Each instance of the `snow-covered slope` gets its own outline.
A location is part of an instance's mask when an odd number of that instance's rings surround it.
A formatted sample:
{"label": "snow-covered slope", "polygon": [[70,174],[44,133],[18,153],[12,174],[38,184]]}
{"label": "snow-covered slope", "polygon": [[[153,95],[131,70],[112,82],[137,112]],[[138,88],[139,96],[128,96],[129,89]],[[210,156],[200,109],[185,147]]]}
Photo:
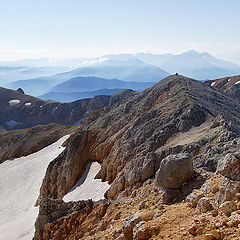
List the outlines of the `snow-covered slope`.
{"label": "snow-covered slope", "polygon": [[38,207],[33,207],[38,197],[40,187],[48,164],[60,154],[65,149],[60,145],[70,136],[68,135],[63,137],[56,142],[41,150],[28,156],[5,161],[4,163],[0,164],[0,240],[25,240],[32,239],[34,232],[34,223],[38,213]]}
{"label": "snow-covered slope", "polygon": [[85,170],[83,174],[75,186],[64,196],[63,200],[67,202],[71,201],[86,200],[91,199],[95,201],[102,199],[104,199],[104,193],[108,190],[110,186],[107,182],[103,182],[99,179],[94,179],[96,175],[100,170],[102,166],[98,163],[96,162],[92,162],[87,165]]}

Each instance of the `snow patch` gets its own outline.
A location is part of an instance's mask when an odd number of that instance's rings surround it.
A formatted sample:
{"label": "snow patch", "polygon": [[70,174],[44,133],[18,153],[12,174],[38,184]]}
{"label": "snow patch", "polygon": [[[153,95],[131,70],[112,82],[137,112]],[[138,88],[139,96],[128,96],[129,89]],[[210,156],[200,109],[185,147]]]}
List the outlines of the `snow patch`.
{"label": "snow patch", "polygon": [[228,79],[228,82],[232,80],[230,79],[232,78]]}
{"label": "snow patch", "polygon": [[105,62],[105,61],[109,60],[109,58],[101,57],[100,58],[92,59],[84,61],[81,63],[76,65],[75,67],[79,67],[83,66],[96,64]]}
{"label": "snow patch", "polygon": [[86,168],[83,174],[79,180],[73,188],[64,196],[63,200],[67,202],[71,201],[86,200],[91,199],[95,201],[97,201],[101,199],[104,199],[104,193],[109,189],[110,185],[106,182],[102,182],[101,179],[94,179],[97,174],[100,170],[101,169],[101,165],[99,163],[95,162],[90,162],[86,167]]}
{"label": "snow patch", "polygon": [[42,106],[44,105],[40,105],[40,108],[44,107]]}
{"label": "snow patch", "polygon": [[9,101],[9,105],[12,106],[16,105],[20,103],[20,100],[16,99],[11,100]]}
{"label": "snow patch", "polygon": [[28,102],[24,104],[26,105],[24,106],[31,106],[32,103]]}
{"label": "snow patch", "polygon": [[6,125],[10,128],[8,129],[11,129],[20,124],[24,124],[22,122],[18,122],[14,120],[8,120],[10,121],[6,121]]}
{"label": "snow patch", "polygon": [[17,158],[12,160],[8,160],[0,164],[0,239],[4,240],[8,239],[21,240],[32,239],[34,232],[34,223],[38,214],[39,208],[34,206],[39,194],[39,192],[48,164],[58,156],[65,148],[60,145],[70,136],[68,135],[60,139],[56,142],[41,150],[26,157]]}
{"label": "snow patch", "polygon": [[234,84],[239,84],[240,82],[240,81],[238,81]]}
{"label": "snow patch", "polygon": [[214,82],[210,84],[212,85],[210,86],[214,86],[216,83],[216,82]]}

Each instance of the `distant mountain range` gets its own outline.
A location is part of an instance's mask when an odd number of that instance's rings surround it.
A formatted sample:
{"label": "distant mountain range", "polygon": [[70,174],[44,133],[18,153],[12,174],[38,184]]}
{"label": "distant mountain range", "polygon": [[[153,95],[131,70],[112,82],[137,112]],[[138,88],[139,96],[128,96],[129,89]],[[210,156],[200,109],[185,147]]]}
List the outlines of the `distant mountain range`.
{"label": "distant mountain range", "polygon": [[106,55],[104,57],[116,60],[126,60],[136,58],[146,63],[154,65],[172,74],[177,73],[182,74],[195,79],[202,80],[213,79],[227,76],[232,75],[240,74],[240,66],[231,62],[218,59],[206,52],[200,53],[194,50],[191,50],[178,55],[168,54],[156,54],[146,53],[128,54]]}
{"label": "distant mountain range", "polygon": [[124,89],[99,89],[99,90],[87,92],[50,92],[40,96],[38,97],[40,98],[47,101],[47,100],[51,100],[59,102],[72,102],[77,100],[82,99],[92,98],[97,95],[112,95],[117,93],[123,90]]}
{"label": "distant mountain range", "polygon": [[52,77],[60,82],[66,81],[72,78],[80,76],[94,76],[102,78],[111,79],[117,79],[125,81],[148,82],[156,82],[160,80],[169,75],[169,73],[159,68],[149,64],[147,64],[140,60],[136,59],[131,59],[122,61],[118,60],[111,59],[100,63],[85,67],[80,67],[71,71],[58,74]]}
{"label": "distant mountain range", "polygon": [[[35,96],[42,95],[46,93],[54,91],[55,93],[58,86],[52,89],[52,87],[60,83],[71,80],[71,79],[82,76],[90,77],[95,76],[100,78],[111,79],[117,79],[125,81],[138,82],[150,82],[150,85],[148,84],[144,87],[138,87],[140,88],[133,87],[134,90],[142,90],[148,87],[153,83],[151,82],[156,82],[169,75],[170,74],[166,72],[157,67],[147,64],[137,59],[131,59],[126,61],[116,60],[108,60],[102,63],[86,67],[80,67],[75,69],[71,71],[61,73],[47,77],[43,77],[26,80],[21,80],[12,82],[4,86],[13,89],[22,88],[27,93]],[[105,84],[109,85],[110,82],[95,82],[91,81],[91,83],[87,82],[86,83],[84,88],[76,90],[72,81],[65,84],[64,86],[68,86],[69,89],[71,84],[72,90],[68,89],[67,92],[75,92],[77,91],[82,92],[89,91],[93,91],[104,88],[118,88],[122,89],[125,88],[129,88],[126,83],[120,83],[125,87],[119,86],[120,82],[116,81],[111,83],[111,87],[107,87]],[[76,78],[73,83],[77,84]],[[96,81],[101,79],[95,79]],[[66,90],[62,91],[60,92],[65,92]],[[134,85],[132,83],[130,86]]]}
{"label": "distant mountain range", "polygon": [[116,79],[107,79],[95,77],[77,77],[65,82],[59,84],[52,88],[51,91],[43,95],[40,95],[39,98],[46,100],[52,100],[56,101],[65,102],[73,101],[84,98],[90,98],[96,95],[108,95],[113,94],[121,90],[126,89],[131,89],[137,91],[141,91],[149,87],[155,83],[153,82],[129,82],[123,81]]}
{"label": "distant mountain range", "polygon": [[96,90],[105,88],[112,89],[117,88],[122,89],[131,88],[131,89],[140,91],[154,84],[153,82],[128,82],[116,79],[107,79],[96,77],[75,77],[77,78],[73,78],[70,80],[57,85],[51,90],[54,92],[72,92],[76,91],[80,92],[91,91],[96,91]]}
{"label": "distant mountain range", "polygon": [[[154,54],[148,53],[105,55],[99,58],[90,59],[82,58],[63,61],[59,61],[58,64],[61,64],[61,68],[64,69],[62,65],[66,64],[65,69],[73,69],[70,71],[64,71],[60,73],[50,75],[50,71],[56,71],[60,69],[53,65],[43,67],[46,63],[46,59],[38,60],[34,60],[31,68],[21,67],[21,64],[30,64],[31,61],[25,60],[21,62],[13,63],[6,66],[0,62],[0,82],[9,82],[13,76],[28,76],[27,79],[14,81],[2,86],[13,89],[22,88],[28,94],[36,96],[40,96],[45,99],[51,97],[55,100],[60,100],[68,101],[74,99],[78,96],[84,96],[89,97],[93,95],[95,91],[99,90],[99,95],[105,89],[120,89],[131,88],[134,90],[142,90],[150,86],[153,82],[157,82],[170,74],[178,73],[199,80],[206,80],[220,78],[227,76],[236,75],[240,75],[240,66],[231,62],[218,59],[206,52],[200,53],[192,50],[178,55],[168,54]],[[93,77],[97,77],[92,79],[84,79],[90,81],[83,84],[83,77]],[[132,82],[131,84],[121,83],[118,81]],[[68,94],[62,94],[60,93],[73,93],[72,97]],[[100,79],[112,79],[104,82]],[[145,85],[140,86],[139,82],[144,82]],[[10,79],[4,79],[7,75]],[[133,82],[137,82],[137,85],[133,85]],[[73,64],[70,68],[69,64]],[[30,77],[34,75],[38,77]]]}
{"label": "distant mountain range", "polygon": [[22,66],[10,66],[6,65],[2,67],[0,63],[0,84],[2,85],[7,84],[13,81],[23,79],[36,78],[42,76],[48,76],[59,73],[65,71],[70,68],[64,67],[54,67],[48,66],[42,67]]}
{"label": "distant mountain range", "polygon": [[48,91],[56,85],[55,81],[49,81],[46,76],[43,78],[37,78],[25,80],[20,80],[9,83],[4,86],[6,87],[15,90],[19,88],[25,89],[24,90],[25,93],[35,96],[46,93]]}

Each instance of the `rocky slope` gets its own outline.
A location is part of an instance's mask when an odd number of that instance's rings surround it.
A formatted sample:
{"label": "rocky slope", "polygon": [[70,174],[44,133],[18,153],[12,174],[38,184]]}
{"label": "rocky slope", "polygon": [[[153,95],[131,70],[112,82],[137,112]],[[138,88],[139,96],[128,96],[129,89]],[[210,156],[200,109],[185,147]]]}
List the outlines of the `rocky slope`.
{"label": "rocky slope", "polygon": [[[232,159],[229,164],[226,158],[227,154],[234,155],[239,145],[238,139],[240,120],[240,105],[223,93],[203,83],[181,76],[175,75],[167,78],[154,85],[154,86],[118,105],[95,111],[84,119],[78,131],[72,135],[64,152],[49,164],[41,189],[37,204],[40,204],[40,214],[37,222],[35,239],[49,239],[49,233],[52,239],[73,239],[92,236],[99,235],[94,239],[159,239],[160,226],[153,222],[148,229],[148,237],[141,233],[141,226],[137,223],[153,220],[161,221],[162,214],[156,212],[157,203],[168,204],[173,201],[183,201],[195,189],[201,188],[206,179],[206,174],[215,172],[219,175],[223,176],[237,186],[239,180],[236,176],[240,174],[238,155],[228,158]],[[105,194],[107,201],[93,204],[94,211],[85,207],[83,211],[67,211],[58,215],[58,211],[64,203],[58,200],[49,200],[62,198],[80,178],[86,166],[89,161],[98,161],[102,165],[97,177],[111,184],[110,188]],[[130,207],[125,211],[126,206],[136,205],[148,193],[154,200],[148,199],[150,206],[146,214],[136,220],[131,220],[131,216],[138,210]],[[208,211],[215,207],[209,204],[220,197],[211,196],[207,201],[208,194],[200,201],[202,195],[196,201]],[[229,200],[229,195],[219,182],[220,188],[213,194],[220,193],[216,196],[227,196],[221,201],[216,201],[215,208],[218,209],[220,205]],[[119,211],[124,209],[124,214],[118,213],[114,218],[109,209],[115,208],[120,205]],[[113,225],[119,219],[123,220],[118,230]],[[182,216],[190,214],[193,220],[195,212],[186,210]],[[52,212],[45,212],[46,206],[54,206]],[[235,193],[239,192],[239,187],[232,187]],[[99,212],[99,217],[95,217],[95,211]],[[199,177],[194,186],[194,179]],[[204,169],[204,174],[198,169]],[[203,231],[201,237],[207,232]],[[184,234],[182,239],[187,239]],[[233,166],[238,166],[235,170]],[[153,209],[153,213],[148,212]]]}
{"label": "rocky slope", "polygon": [[227,77],[213,80],[207,81],[206,82],[206,83],[223,91],[233,98],[237,100],[238,101],[240,101],[240,77],[239,75],[237,76]]}
{"label": "rocky slope", "polygon": [[[80,239],[93,240],[98,239],[110,240],[108,239],[126,240],[130,239],[139,240],[151,239],[152,240],[164,239],[197,240],[217,239],[232,240],[238,240],[240,231],[238,227],[240,223],[239,199],[233,201],[230,199],[221,204],[217,204],[216,200],[226,186],[230,197],[234,195],[239,186],[231,186],[232,182],[220,175],[216,175],[202,170],[195,172],[191,179],[181,190],[181,195],[170,204],[164,204],[162,200],[162,192],[159,188],[155,187],[151,179],[147,181],[132,194],[130,198],[125,198],[114,201],[105,200],[101,202],[77,202],[65,203],[61,200],[52,200],[46,199],[42,202],[38,219],[35,226],[37,230],[35,235],[35,239],[68,239],[66,240]],[[43,224],[45,218],[48,224]]]}
{"label": "rocky slope", "polygon": [[8,159],[11,159],[29,155],[30,154],[38,151],[55,142],[60,138],[69,133],[73,132],[77,127],[67,127],[52,123],[53,124],[41,125],[35,126],[35,127],[17,130],[0,133],[0,163]]}
{"label": "rocky slope", "polygon": [[41,124],[56,123],[63,125],[72,125],[79,124],[79,122],[86,112],[87,112],[107,106],[110,106],[127,98],[135,94],[133,91],[129,90],[122,91],[116,94],[111,96],[103,95],[68,103],[48,102],[33,97],[22,93],[17,91],[9,90],[11,89],[0,88],[0,124],[5,130],[19,129],[31,127]]}

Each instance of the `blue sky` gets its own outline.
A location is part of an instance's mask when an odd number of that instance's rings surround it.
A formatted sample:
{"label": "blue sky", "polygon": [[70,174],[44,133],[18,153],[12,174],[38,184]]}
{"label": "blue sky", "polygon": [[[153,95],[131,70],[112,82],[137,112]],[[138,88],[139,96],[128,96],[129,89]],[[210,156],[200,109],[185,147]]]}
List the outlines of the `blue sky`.
{"label": "blue sky", "polygon": [[178,53],[192,49],[200,51],[207,51],[217,56],[240,63],[240,20],[239,16],[240,0],[117,0],[4,0],[0,0],[0,59],[6,58],[37,57],[49,56],[54,57],[95,56],[107,53],[132,52]]}

